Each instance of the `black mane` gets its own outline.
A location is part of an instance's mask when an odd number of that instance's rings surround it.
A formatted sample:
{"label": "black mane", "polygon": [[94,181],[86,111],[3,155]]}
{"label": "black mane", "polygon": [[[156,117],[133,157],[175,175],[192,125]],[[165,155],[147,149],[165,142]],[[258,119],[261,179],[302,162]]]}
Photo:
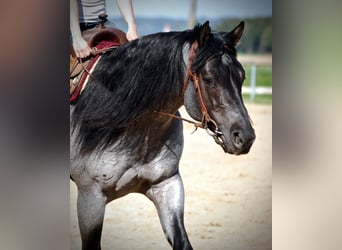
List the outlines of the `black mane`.
{"label": "black mane", "polygon": [[162,110],[171,101],[176,99],[179,95],[184,79],[184,64],[182,56],[182,47],[186,41],[191,40],[191,31],[180,32],[160,33],[143,37],[126,44],[111,52],[104,55],[93,74],[86,88],[78,100],[73,113],[72,124],[73,130],[78,126],[80,130],[79,142],[81,146],[81,152],[85,153],[91,151],[97,147],[105,147],[117,138],[121,133],[124,128],[134,121],[143,116],[156,110]]}

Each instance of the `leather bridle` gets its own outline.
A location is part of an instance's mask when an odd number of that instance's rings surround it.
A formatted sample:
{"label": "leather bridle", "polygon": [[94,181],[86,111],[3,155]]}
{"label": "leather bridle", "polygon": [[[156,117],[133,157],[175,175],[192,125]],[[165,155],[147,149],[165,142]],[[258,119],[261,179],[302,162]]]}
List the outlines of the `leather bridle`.
{"label": "leather bridle", "polygon": [[225,151],[227,151],[225,146],[221,137],[223,134],[219,129],[215,121],[211,118],[205,105],[202,96],[200,87],[199,80],[197,73],[192,71],[192,64],[195,58],[196,54],[196,50],[198,47],[198,42],[196,41],[191,44],[189,55],[189,64],[187,70],[186,76],[183,84],[182,91],[182,96],[184,97],[186,89],[191,79],[197,94],[198,100],[200,107],[202,115],[201,122],[195,122],[181,117],[176,115],[162,112],[156,111],[155,112],[161,115],[169,116],[170,117],[188,122],[194,124],[195,128],[195,132],[199,128],[205,129],[210,136],[214,138],[215,142],[221,146]]}

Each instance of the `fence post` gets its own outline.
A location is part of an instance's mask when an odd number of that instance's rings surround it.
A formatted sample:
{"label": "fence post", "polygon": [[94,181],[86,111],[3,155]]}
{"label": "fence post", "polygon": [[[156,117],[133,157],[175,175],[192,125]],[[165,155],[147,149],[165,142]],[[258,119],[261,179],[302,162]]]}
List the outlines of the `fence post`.
{"label": "fence post", "polygon": [[251,79],[250,86],[251,90],[250,95],[250,99],[253,103],[254,102],[256,90],[256,65],[254,64],[252,64],[251,69]]}

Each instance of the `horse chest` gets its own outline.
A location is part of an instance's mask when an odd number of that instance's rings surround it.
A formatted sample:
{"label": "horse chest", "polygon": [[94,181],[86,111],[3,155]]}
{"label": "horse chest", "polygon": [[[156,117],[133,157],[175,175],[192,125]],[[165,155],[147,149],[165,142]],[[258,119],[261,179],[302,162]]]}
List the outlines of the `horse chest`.
{"label": "horse chest", "polygon": [[71,173],[72,176],[75,181],[81,183],[87,183],[86,186],[92,185],[93,187],[101,189],[111,199],[116,198],[131,192],[138,192],[145,187],[147,183],[151,184],[156,183],[175,174],[178,170],[178,166],[179,158],[174,156],[167,148],[167,150],[163,150],[152,159],[146,162],[143,162],[136,157],[123,154],[114,154],[109,152],[101,154],[101,156],[91,157],[73,162],[73,169]]}

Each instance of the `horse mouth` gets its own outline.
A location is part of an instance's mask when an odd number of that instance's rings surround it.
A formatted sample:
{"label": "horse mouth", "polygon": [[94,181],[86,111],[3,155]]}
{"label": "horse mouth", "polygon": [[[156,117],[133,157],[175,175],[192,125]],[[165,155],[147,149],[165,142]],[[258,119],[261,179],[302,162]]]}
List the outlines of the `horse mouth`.
{"label": "horse mouth", "polygon": [[247,154],[250,150],[251,147],[255,140],[255,136],[254,129],[252,129],[251,133],[248,133],[244,134],[238,131],[233,131],[230,136],[228,140],[218,127],[217,127],[215,123],[213,123],[209,122],[206,130],[208,134],[212,137],[217,144],[221,146],[224,152],[227,153],[236,155]]}
{"label": "horse mouth", "polygon": [[213,138],[216,143],[221,146],[225,153],[230,153],[225,143],[224,144],[223,136],[222,131],[221,133],[218,129],[218,131],[215,132],[217,133],[212,133],[210,134]]}
{"label": "horse mouth", "polygon": [[208,134],[212,137],[217,144],[221,146],[225,153],[232,153],[228,148],[225,143],[223,134],[218,128],[216,124],[216,123],[211,120],[211,121],[207,123],[207,128],[206,130]]}

